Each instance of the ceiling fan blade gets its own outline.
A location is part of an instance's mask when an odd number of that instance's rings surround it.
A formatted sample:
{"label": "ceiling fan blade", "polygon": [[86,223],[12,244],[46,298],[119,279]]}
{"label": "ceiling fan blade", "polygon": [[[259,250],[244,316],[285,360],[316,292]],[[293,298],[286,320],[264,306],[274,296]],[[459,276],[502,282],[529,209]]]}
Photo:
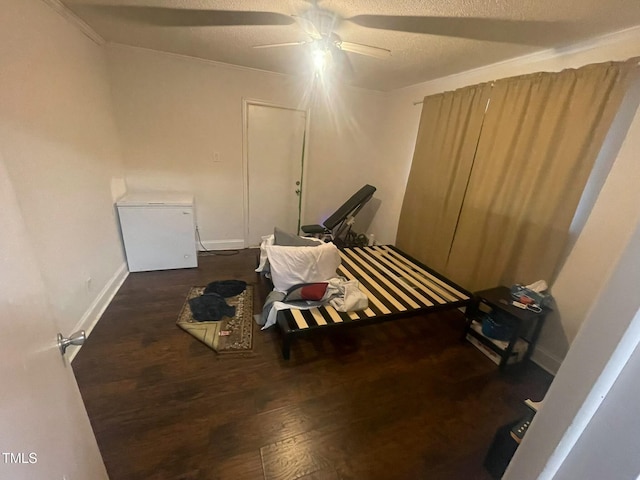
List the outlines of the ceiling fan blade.
{"label": "ceiling fan blade", "polygon": [[351,42],[342,41],[337,44],[340,49],[349,52],[372,57],[384,59],[391,55],[391,51],[387,49],[379,47]]}
{"label": "ceiling fan blade", "polygon": [[143,6],[107,5],[73,5],[72,9],[78,13],[100,13],[148,25],[173,27],[186,26],[196,27],[201,26],[231,26],[288,25],[296,22],[291,16],[273,12],[247,11],[212,10],[186,9],[178,8]]}
{"label": "ceiling fan blade", "polygon": [[304,45],[310,43],[309,41],[297,41],[299,42],[295,42],[275,43],[273,44],[255,45],[251,48],[260,49],[278,47],[293,46]]}
{"label": "ceiling fan blade", "polygon": [[559,35],[565,36],[572,28],[572,24],[565,22],[498,19],[486,18],[450,17],[394,16],[376,15],[357,15],[346,20],[364,27],[377,29],[454,37],[478,40],[541,46],[552,45]]}
{"label": "ceiling fan blade", "polygon": [[322,35],[313,22],[307,18],[300,16],[294,15],[293,18],[307,35],[315,40],[319,40],[323,38]]}
{"label": "ceiling fan blade", "polygon": [[354,66],[346,52],[336,45],[332,52],[333,57],[339,65],[342,74],[346,73],[349,76],[353,76],[355,72]]}

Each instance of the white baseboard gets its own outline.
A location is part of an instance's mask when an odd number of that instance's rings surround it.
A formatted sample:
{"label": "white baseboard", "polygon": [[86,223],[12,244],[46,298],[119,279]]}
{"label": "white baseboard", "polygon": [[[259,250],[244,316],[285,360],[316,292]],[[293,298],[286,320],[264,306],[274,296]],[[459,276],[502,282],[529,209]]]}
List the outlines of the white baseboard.
{"label": "white baseboard", "polygon": [[[87,338],[95,326],[121,286],[129,274],[126,263],[123,263],[114,274],[97,296],[81,318],[73,331],[85,330]],[[71,363],[82,346],[70,348],[69,357]]]}
{"label": "white baseboard", "polygon": [[[230,240],[223,240],[201,241],[202,245],[198,246],[199,251],[210,250],[219,250],[240,249],[244,248],[244,239],[232,239]],[[202,247],[203,244],[204,250]]]}
{"label": "white baseboard", "polygon": [[543,349],[539,347],[536,347],[531,357],[531,360],[543,369],[549,373],[555,376],[557,373],[561,365],[563,360]]}

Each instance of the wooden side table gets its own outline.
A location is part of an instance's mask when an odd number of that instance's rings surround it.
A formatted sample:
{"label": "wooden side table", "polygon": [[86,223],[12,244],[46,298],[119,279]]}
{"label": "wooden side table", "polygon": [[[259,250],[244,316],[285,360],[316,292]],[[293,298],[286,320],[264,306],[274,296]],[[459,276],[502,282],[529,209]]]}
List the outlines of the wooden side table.
{"label": "wooden side table", "polygon": [[[502,286],[480,291],[474,293],[474,301],[467,309],[465,313],[467,320],[464,337],[470,336],[497,354],[500,359],[498,367],[503,368],[508,364],[513,362],[514,349],[517,342],[523,341],[527,343],[525,353],[520,360],[525,361],[530,358],[542,328],[546,316],[550,309],[544,307],[541,313],[536,313],[529,310],[524,310],[511,305],[512,299],[509,288]],[[494,340],[484,335],[481,329],[482,315],[481,304],[495,312],[500,312],[503,319],[508,322],[512,330],[511,337],[505,342]]]}

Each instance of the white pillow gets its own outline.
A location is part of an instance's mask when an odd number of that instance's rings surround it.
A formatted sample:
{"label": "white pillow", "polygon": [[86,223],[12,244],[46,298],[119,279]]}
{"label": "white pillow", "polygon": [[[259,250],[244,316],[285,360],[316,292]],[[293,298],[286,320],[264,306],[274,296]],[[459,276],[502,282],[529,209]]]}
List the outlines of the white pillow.
{"label": "white pillow", "polygon": [[301,283],[324,282],[336,276],[336,271],[341,262],[339,251],[333,243],[324,243],[319,246],[298,247],[271,245],[265,246],[271,270],[271,277],[275,290],[285,292],[293,286]]}
{"label": "white pillow", "polygon": [[[275,237],[275,233],[270,235],[264,236],[261,237],[260,252],[259,266],[255,270],[256,272],[261,273],[269,273],[269,267],[267,254],[266,249],[266,245],[272,245],[276,244]],[[322,240],[311,237],[298,237],[309,242],[314,242],[319,245],[324,243]]]}

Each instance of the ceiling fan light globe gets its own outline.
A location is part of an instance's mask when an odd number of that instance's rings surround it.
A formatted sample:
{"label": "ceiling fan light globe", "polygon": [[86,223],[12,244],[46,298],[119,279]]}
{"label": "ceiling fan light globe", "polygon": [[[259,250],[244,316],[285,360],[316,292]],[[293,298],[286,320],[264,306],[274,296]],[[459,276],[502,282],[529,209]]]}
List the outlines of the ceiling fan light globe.
{"label": "ceiling fan light globe", "polygon": [[319,48],[314,48],[312,51],[312,62],[315,73],[321,73],[327,68],[330,61],[330,54],[328,50]]}

